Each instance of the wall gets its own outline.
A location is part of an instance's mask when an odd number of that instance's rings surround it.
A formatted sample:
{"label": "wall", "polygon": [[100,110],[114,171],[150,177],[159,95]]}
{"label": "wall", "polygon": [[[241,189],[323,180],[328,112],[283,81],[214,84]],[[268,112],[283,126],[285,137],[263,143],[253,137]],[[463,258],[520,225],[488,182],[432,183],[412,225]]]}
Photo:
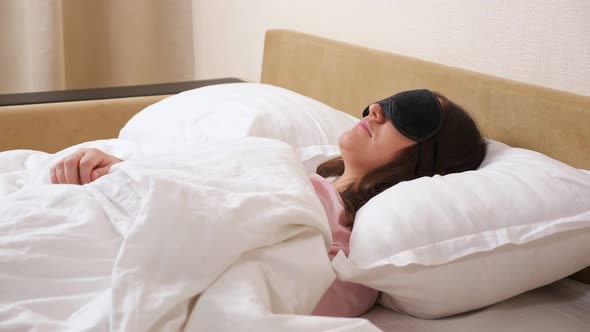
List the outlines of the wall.
{"label": "wall", "polygon": [[195,75],[197,79],[232,76],[255,82],[259,82],[265,30],[273,28],[286,28],[338,40],[512,79],[590,96],[590,1],[584,0],[539,1],[463,0],[446,1],[428,0],[407,1],[401,0],[366,0],[362,1],[342,0],[258,0],[254,1],[240,0],[193,0],[195,63]]}

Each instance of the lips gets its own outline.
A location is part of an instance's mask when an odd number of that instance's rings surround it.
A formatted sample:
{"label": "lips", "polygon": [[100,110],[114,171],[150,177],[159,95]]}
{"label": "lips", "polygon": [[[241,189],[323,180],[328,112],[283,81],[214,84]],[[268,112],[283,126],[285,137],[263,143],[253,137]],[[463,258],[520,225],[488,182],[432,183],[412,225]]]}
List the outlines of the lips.
{"label": "lips", "polygon": [[372,138],[372,135],[369,127],[368,122],[363,120],[364,121],[360,121],[358,125],[359,126],[367,131],[367,132]]}

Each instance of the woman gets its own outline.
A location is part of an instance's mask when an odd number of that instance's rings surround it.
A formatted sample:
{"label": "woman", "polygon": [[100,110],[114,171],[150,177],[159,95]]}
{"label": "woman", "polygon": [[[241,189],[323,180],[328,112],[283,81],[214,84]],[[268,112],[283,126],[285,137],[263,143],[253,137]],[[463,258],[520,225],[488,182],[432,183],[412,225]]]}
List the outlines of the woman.
{"label": "woman", "polygon": [[[363,113],[363,119],[354,127],[340,136],[339,141],[341,156],[327,161],[320,165],[310,179],[327,215],[332,232],[333,242],[329,255],[331,260],[340,249],[348,256],[349,240],[356,212],[371,198],[397,183],[425,176],[442,175],[476,169],[484,159],[486,150],[485,142],[474,121],[464,110],[441,94],[422,89],[402,92],[368,106]],[[108,173],[111,167],[122,160],[96,149],[82,149],[64,159],[51,168],[51,183],[86,184]],[[375,303],[379,291],[357,284],[336,280],[325,294],[314,311],[318,315],[352,317],[360,315],[369,310]],[[328,178],[336,178],[332,183]]]}
{"label": "woman", "polygon": [[[400,182],[426,176],[442,175],[477,169],[485,157],[486,144],[473,119],[460,107],[442,95],[428,90],[413,90],[400,93],[368,106],[363,113],[364,118],[351,130],[342,134],[339,140],[341,156],[320,164],[311,180],[328,216],[334,240],[329,254],[331,259],[341,250],[348,255],[348,245],[356,212],[373,197]],[[325,294],[316,308],[314,314],[328,316],[353,317],[361,315],[373,307],[379,292],[358,284],[336,280]],[[332,184],[325,178],[336,177]]]}

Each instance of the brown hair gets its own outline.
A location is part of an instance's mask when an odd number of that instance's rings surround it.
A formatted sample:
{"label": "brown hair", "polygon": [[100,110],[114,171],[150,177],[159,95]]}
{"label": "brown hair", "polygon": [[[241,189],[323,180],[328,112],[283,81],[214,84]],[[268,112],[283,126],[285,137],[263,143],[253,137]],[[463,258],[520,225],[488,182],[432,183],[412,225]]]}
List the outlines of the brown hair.
{"label": "brown hair", "polygon": [[[355,183],[349,185],[340,193],[345,206],[345,212],[348,224],[352,226],[357,211],[374,196],[399,183],[424,176],[443,175],[477,169],[485,157],[486,149],[486,143],[475,122],[465,110],[438,92],[432,92],[442,101],[443,115],[443,123],[439,132],[433,137],[424,142],[402,149],[396,158],[388,164],[374,170]],[[319,165],[316,171],[321,177],[341,176],[344,171],[344,163],[341,157],[337,157]]]}

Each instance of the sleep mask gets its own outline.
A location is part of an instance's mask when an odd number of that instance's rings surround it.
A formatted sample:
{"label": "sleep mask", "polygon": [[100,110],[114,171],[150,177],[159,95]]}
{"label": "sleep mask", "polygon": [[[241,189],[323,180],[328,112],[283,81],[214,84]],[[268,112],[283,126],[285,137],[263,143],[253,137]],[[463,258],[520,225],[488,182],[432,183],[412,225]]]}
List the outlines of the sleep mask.
{"label": "sleep mask", "polygon": [[[418,143],[426,141],[433,136],[440,130],[443,120],[442,107],[438,99],[430,90],[424,89],[412,90],[398,93],[392,96],[377,102],[381,107],[383,112],[396,128],[405,136]],[[369,113],[369,106],[367,106],[362,114],[365,118]]]}

